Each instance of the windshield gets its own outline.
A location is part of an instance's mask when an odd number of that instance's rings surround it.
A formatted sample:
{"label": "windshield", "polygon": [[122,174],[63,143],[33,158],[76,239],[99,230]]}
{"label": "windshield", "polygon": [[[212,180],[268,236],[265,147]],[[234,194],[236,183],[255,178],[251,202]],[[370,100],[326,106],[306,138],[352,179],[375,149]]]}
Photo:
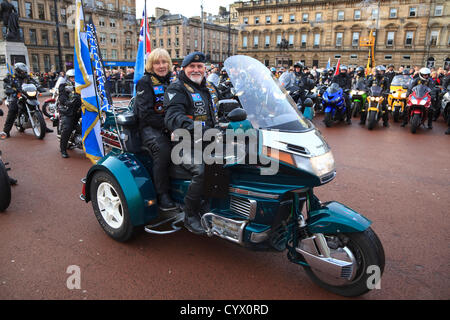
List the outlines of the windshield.
{"label": "windshield", "polygon": [[364,81],[362,80],[358,81],[354,86],[355,91],[356,90],[365,91],[367,90],[367,87]]}
{"label": "windshield", "polygon": [[253,58],[241,55],[237,55],[228,58],[224,63],[226,69],[236,93],[242,106],[247,111],[247,117],[255,129],[276,129],[282,131],[295,131],[293,132],[305,131],[313,128],[312,123],[303,116],[297,108],[295,103],[278,81],[274,79],[269,69],[260,62]]}
{"label": "windshield", "polygon": [[328,93],[333,94],[337,93],[340,89],[339,85],[337,83],[333,83],[327,90]]}
{"label": "windshield", "polygon": [[413,92],[414,92],[416,97],[419,98],[420,98],[426,95],[430,90],[427,86],[420,84],[419,85],[413,88]]}
{"label": "windshield", "polygon": [[35,85],[33,84],[23,84],[22,87],[22,91],[29,92],[35,91],[37,90]]}
{"label": "windshield", "polygon": [[382,92],[382,88],[378,86],[372,86],[370,89],[370,95],[375,97],[380,96],[381,96]]}
{"label": "windshield", "polygon": [[406,75],[398,75],[394,77],[391,83],[391,86],[409,86],[410,81],[412,80],[410,76]]}

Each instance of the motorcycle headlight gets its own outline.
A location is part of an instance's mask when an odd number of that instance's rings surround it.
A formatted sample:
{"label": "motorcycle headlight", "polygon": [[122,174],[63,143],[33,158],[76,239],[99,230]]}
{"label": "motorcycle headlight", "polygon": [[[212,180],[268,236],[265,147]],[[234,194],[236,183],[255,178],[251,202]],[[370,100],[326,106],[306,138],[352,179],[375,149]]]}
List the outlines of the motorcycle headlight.
{"label": "motorcycle headlight", "polygon": [[377,99],[374,97],[370,97],[371,102],[372,101],[375,101]]}
{"label": "motorcycle headlight", "polygon": [[365,92],[363,91],[358,91],[359,96],[360,95],[364,95]]}
{"label": "motorcycle headlight", "polygon": [[407,95],[405,91],[404,93],[401,94],[401,98],[406,98]]}
{"label": "motorcycle headlight", "polygon": [[35,97],[37,93],[36,91],[30,91],[26,93],[29,97]]}
{"label": "motorcycle headlight", "polygon": [[312,172],[317,176],[320,177],[327,175],[335,170],[335,163],[334,158],[331,151],[328,152],[319,156],[313,157],[309,159],[302,156],[297,155],[293,155],[295,160],[296,166],[301,169]]}
{"label": "motorcycle headlight", "polygon": [[411,97],[411,103],[413,104],[417,104],[417,99],[415,97]]}
{"label": "motorcycle headlight", "polygon": [[426,104],[428,99],[426,98],[424,98],[424,99],[420,101],[420,105],[425,105]]}
{"label": "motorcycle headlight", "polygon": [[349,93],[352,95],[356,95],[359,93],[355,90],[353,90]]}

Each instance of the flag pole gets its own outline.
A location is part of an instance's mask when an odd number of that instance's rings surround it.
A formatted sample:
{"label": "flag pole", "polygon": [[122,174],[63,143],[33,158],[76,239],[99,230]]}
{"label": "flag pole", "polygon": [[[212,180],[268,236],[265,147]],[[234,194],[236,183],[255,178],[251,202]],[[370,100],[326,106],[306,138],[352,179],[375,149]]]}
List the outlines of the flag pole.
{"label": "flag pole", "polygon": [[147,26],[147,0],[145,0],[144,7],[145,16],[144,19],[144,65],[145,67],[147,56],[147,31],[148,33]]}

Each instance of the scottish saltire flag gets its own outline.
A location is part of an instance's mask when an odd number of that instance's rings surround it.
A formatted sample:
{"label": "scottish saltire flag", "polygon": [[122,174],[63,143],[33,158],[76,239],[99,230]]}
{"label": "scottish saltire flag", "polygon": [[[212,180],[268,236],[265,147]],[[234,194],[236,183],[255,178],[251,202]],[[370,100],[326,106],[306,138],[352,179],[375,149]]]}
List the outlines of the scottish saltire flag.
{"label": "scottish saltire flag", "polygon": [[134,74],[134,84],[133,97],[135,94],[135,89],[137,82],[141,79],[144,74],[145,68],[145,63],[147,55],[151,52],[150,37],[148,31],[147,19],[146,15],[146,11],[144,8],[140,31],[138,48]]}
{"label": "scottish saltire flag", "polygon": [[96,30],[91,17],[89,23],[86,27],[87,38],[89,43],[90,53],[92,59],[92,63],[94,67],[94,72],[97,88],[97,93],[101,106],[101,111],[108,111],[111,107],[108,101],[105,88],[105,84],[106,80],[104,74],[103,62],[99,51],[100,51],[97,38]]}
{"label": "scottish saltire flag", "polygon": [[8,73],[12,75],[14,74],[13,69],[14,68],[10,66],[8,62],[6,62],[7,70]]}
{"label": "scottish saltire flag", "polygon": [[95,164],[103,155],[103,147],[100,135],[100,123],[98,103],[94,81],[93,72],[90,57],[89,47],[84,22],[84,16],[82,4],[82,0],[76,0],[76,5],[75,42],[74,55],[75,53],[75,91],[81,95],[82,105],[82,134],[83,148],[87,158],[88,158]]}
{"label": "scottish saltire flag", "polygon": [[326,69],[330,69],[331,67],[331,63],[330,58],[329,58],[326,68]]}

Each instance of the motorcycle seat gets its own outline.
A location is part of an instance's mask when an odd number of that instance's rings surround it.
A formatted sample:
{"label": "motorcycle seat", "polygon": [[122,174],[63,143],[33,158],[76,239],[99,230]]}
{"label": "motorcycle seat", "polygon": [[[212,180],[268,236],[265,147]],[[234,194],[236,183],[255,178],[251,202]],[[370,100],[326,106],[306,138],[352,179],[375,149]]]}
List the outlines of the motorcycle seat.
{"label": "motorcycle seat", "polygon": [[191,180],[192,177],[191,173],[184,168],[180,165],[177,165],[171,164],[169,168],[169,177],[173,179]]}

